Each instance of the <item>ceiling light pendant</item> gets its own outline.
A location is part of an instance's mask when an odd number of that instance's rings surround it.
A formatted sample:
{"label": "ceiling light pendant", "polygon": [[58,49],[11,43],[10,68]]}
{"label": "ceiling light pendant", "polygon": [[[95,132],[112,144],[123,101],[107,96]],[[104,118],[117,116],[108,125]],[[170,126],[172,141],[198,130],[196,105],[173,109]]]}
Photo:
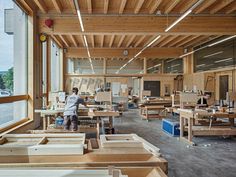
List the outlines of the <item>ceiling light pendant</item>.
{"label": "ceiling light pendant", "polygon": [[77,0],[74,0],[74,3],[76,8],[77,14],[81,28],[82,32],[84,32],[84,28],[81,15],[79,8],[79,5]]}

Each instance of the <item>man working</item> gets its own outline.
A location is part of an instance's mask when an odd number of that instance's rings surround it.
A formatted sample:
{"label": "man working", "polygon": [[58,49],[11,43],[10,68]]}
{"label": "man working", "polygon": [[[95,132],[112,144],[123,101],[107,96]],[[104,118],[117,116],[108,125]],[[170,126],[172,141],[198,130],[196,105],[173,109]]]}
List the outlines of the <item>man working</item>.
{"label": "man working", "polygon": [[72,125],[72,131],[77,131],[78,129],[78,117],[77,112],[79,104],[82,104],[86,106],[84,100],[77,95],[78,93],[78,88],[74,87],[72,90],[72,95],[68,96],[66,100],[64,115],[64,128],[65,130],[69,130],[70,129],[70,125]]}

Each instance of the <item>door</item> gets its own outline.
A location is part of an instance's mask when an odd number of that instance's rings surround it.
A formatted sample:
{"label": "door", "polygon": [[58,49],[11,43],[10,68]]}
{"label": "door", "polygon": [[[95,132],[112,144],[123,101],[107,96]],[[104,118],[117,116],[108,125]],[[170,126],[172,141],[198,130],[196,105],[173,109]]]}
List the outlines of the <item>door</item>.
{"label": "door", "polygon": [[219,93],[220,97],[220,100],[226,100],[226,93],[228,92],[228,88],[229,82],[228,84],[229,80],[229,76],[227,75],[222,75],[224,76],[220,76],[219,81],[219,91],[220,95]]}

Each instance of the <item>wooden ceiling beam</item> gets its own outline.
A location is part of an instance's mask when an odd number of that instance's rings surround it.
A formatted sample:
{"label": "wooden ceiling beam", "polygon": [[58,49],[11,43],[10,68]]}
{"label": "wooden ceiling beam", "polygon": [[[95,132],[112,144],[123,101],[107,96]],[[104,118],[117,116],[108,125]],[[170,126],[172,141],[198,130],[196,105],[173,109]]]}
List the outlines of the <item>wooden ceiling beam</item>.
{"label": "wooden ceiling beam", "polygon": [[107,14],[109,7],[109,0],[104,0],[104,14]]}
{"label": "wooden ceiling beam", "polygon": [[235,0],[221,0],[220,2],[216,4],[217,5],[213,7],[211,11],[210,9],[210,14],[215,14],[216,13],[228,5],[234,1]]}
{"label": "wooden ceiling beam", "polygon": [[117,46],[118,47],[120,47],[122,44],[125,38],[125,35],[122,35]]}
{"label": "wooden ceiling beam", "polygon": [[64,48],[63,44],[61,43],[55,35],[50,35],[50,36],[55,43],[61,48]]}
{"label": "wooden ceiling beam", "polygon": [[103,34],[101,37],[101,42],[100,46],[103,47],[104,43],[104,39],[105,37]]}
{"label": "wooden ceiling beam", "polygon": [[229,14],[234,12],[235,10],[236,12],[236,1],[235,1],[230,5],[228,6],[224,9],[226,14]]}
{"label": "wooden ceiling beam", "polygon": [[188,36],[186,39],[176,44],[175,46],[183,46],[189,42],[194,40],[198,38],[200,36]]}
{"label": "wooden ceiling beam", "polygon": [[126,47],[129,47],[130,45],[133,41],[136,36],[137,35],[132,35],[128,42],[127,41]]}
{"label": "wooden ceiling beam", "polygon": [[168,1],[170,2],[168,3],[164,13],[167,14],[169,14],[180,1],[181,0],[170,0],[172,1]]}
{"label": "wooden ceiling beam", "polygon": [[114,41],[115,35],[112,35],[109,43],[109,47],[112,47]]}
{"label": "wooden ceiling beam", "polygon": [[169,36],[161,36],[161,38],[160,38],[150,46],[154,47],[157,46],[159,44],[167,38]]}
{"label": "wooden ceiling beam", "polygon": [[187,0],[189,1],[184,1],[180,7],[179,6],[179,11],[181,14],[185,12],[197,2],[197,0]]}
{"label": "wooden ceiling beam", "polygon": [[119,10],[119,14],[123,14],[123,12],[125,8],[125,6],[127,2],[127,0],[122,0],[120,6]]}
{"label": "wooden ceiling beam", "polygon": [[73,14],[77,14],[76,8],[74,2],[74,0],[69,0],[69,3],[71,7]]}
{"label": "wooden ceiling beam", "polygon": [[88,13],[91,14],[92,14],[92,4],[91,0],[87,0]]}
{"label": "wooden ceiling beam", "polygon": [[74,36],[72,35],[70,35],[70,37],[75,47],[79,47],[78,46],[77,42]]}
{"label": "wooden ceiling beam", "polygon": [[94,35],[91,35],[91,40],[92,46],[94,49],[95,46]]}
{"label": "wooden ceiling beam", "polygon": [[170,36],[170,37],[162,42],[159,46],[160,47],[162,47],[166,45],[178,37],[179,36]]}
{"label": "wooden ceiling beam", "polygon": [[137,4],[136,5],[134,10],[134,14],[138,14],[145,0],[138,0]]}
{"label": "wooden ceiling beam", "polygon": [[33,14],[33,5],[35,5],[34,2],[32,6],[32,0],[30,4],[29,1],[21,0],[15,0],[16,4],[20,7],[28,14],[32,16]]}
{"label": "wooden ceiling beam", "polygon": [[[144,57],[151,58],[156,58],[160,57],[167,58],[178,57],[183,54],[183,48],[147,48],[140,56],[140,58]],[[90,49],[91,57],[93,58],[97,58],[102,57],[107,58],[111,58],[115,57],[120,58],[124,58],[123,52],[125,48],[92,48]],[[80,58],[87,57],[87,53],[86,48],[77,48],[69,47],[67,50],[66,57],[75,58]],[[130,48],[128,49],[129,53],[125,58],[132,58],[137,51],[141,50],[141,48]]]}
{"label": "wooden ceiling beam", "polygon": [[136,43],[135,43],[134,47],[138,47],[141,42],[143,41],[146,36],[144,34],[143,37],[142,35]]}
{"label": "wooden ceiling beam", "polygon": [[193,47],[197,45],[198,44],[205,43],[202,41],[204,41],[210,37],[208,36],[203,36],[205,35],[201,36],[200,36],[194,40],[191,41],[184,45],[185,48]]}
{"label": "wooden ceiling beam", "polygon": [[153,14],[159,6],[161,4],[162,0],[156,0],[153,5],[152,5],[150,9],[149,14]]}
{"label": "wooden ceiling beam", "polygon": [[[161,34],[168,35],[206,35],[210,34],[221,35],[230,35],[235,34],[236,28],[236,22],[235,24],[236,17],[215,17],[209,16],[205,17],[201,16],[192,17],[187,17],[183,20],[175,27],[169,31],[170,32],[165,33],[166,25],[166,17],[162,17],[158,16],[150,18],[151,17],[119,16],[87,16],[83,18],[84,25],[86,28],[86,32],[81,32],[77,17],[52,18],[54,22],[53,30],[45,26],[44,22],[47,18],[39,18],[39,31],[42,32],[52,34],[50,33],[59,34],[98,34],[108,34],[131,34],[142,35],[146,34],[153,35]],[[169,22],[172,23],[177,17],[169,17]]]}
{"label": "wooden ceiling beam", "polygon": [[171,42],[173,43],[168,46],[171,47],[172,47],[179,43],[183,41],[185,41],[185,39],[186,39],[190,36],[180,36],[173,42]]}
{"label": "wooden ceiling beam", "polygon": [[34,0],[35,3],[38,7],[43,13],[47,13],[48,11],[48,9],[44,1],[45,0]]}
{"label": "wooden ceiling beam", "polygon": [[55,8],[58,13],[62,13],[63,9],[63,8],[59,0],[52,0],[52,2]]}
{"label": "wooden ceiling beam", "polygon": [[60,35],[59,36],[61,40],[62,40],[66,47],[70,47],[70,46],[67,40],[66,41],[66,36]]}
{"label": "wooden ceiling beam", "polygon": [[193,10],[196,11],[193,13],[198,14],[202,12],[207,8],[212,5],[212,4],[216,2],[216,0],[209,0],[205,1],[199,5],[196,9],[197,10]]}

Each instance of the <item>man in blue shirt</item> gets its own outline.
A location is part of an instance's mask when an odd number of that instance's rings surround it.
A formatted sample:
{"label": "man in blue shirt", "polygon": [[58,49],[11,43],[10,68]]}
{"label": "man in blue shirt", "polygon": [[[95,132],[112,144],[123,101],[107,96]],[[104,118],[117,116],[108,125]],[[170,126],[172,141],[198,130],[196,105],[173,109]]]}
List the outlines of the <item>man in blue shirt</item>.
{"label": "man in blue shirt", "polygon": [[65,108],[64,113],[64,128],[65,130],[69,130],[70,129],[70,125],[72,125],[72,131],[77,131],[78,129],[78,116],[77,112],[78,110],[79,104],[82,104],[86,106],[84,100],[78,96],[78,88],[74,87],[72,90],[72,95],[68,96],[66,100]]}

